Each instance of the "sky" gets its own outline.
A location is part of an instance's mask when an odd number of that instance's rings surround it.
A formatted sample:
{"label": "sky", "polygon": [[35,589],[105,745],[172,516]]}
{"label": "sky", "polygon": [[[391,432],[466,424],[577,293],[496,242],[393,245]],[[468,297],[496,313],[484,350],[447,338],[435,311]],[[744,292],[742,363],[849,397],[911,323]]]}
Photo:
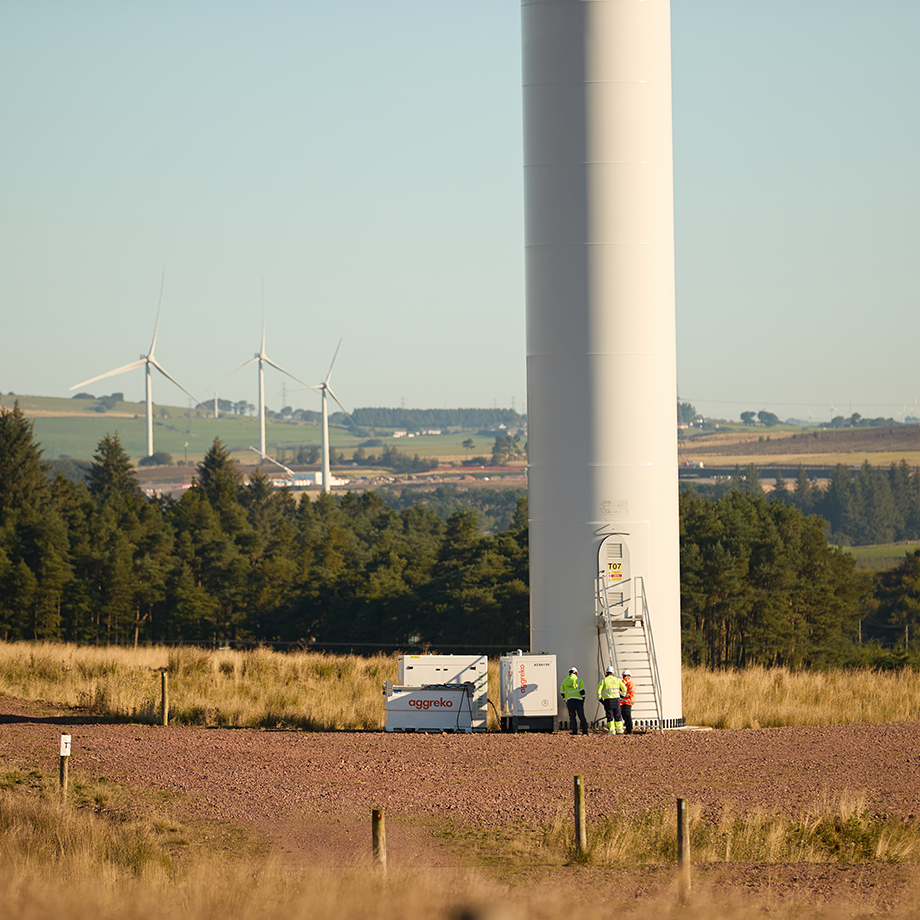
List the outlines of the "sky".
{"label": "sky", "polygon": [[[348,0],[97,2],[0,0],[0,391],[66,397],[72,385],[135,360],[149,349],[163,286],[156,358],[195,396],[258,402],[255,367],[226,376],[259,351],[264,303],[266,354],[302,382],[266,371],[266,405],[319,409],[319,394],[298,388],[321,382],[342,339],[331,385],[345,406],[526,407],[520,12],[519,0]],[[920,4],[913,0],[760,0],[672,0],[678,396],[709,416],[734,419],[747,409],[818,422],[836,415],[919,416],[920,250]],[[141,400],[144,374],[138,369],[85,388]],[[162,378],[154,380],[154,401],[185,406],[186,395]]]}

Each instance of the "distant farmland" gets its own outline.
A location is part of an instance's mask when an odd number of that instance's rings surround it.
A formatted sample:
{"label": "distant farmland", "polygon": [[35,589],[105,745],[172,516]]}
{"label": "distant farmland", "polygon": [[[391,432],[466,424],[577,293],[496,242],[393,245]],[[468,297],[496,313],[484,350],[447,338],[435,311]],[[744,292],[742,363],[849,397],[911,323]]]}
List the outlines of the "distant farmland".
{"label": "distant farmland", "polygon": [[[119,403],[114,411],[94,411],[99,401],[2,395],[0,405],[10,408],[17,402],[33,423],[36,438],[42,445],[45,459],[72,458],[88,462],[105,435],[117,433],[126,452],[136,461],[146,455],[146,424],[144,403]],[[169,453],[175,462],[187,459],[191,462],[199,462],[217,437],[231,450],[252,456],[249,446],[259,446],[259,416],[222,415],[214,420],[207,411],[155,404],[154,449]],[[411,438],[376,437],[384,445],[394,445],[409,456],[435,457],[444,462],[479,455],[490,457],[493,439],[467,432]],[[321,441],[321,426],[295,421],[281,421],[268,418],[266,422],[266,445],[268,454],[289,462],[301,447],[318,446]],[[357,436],[352,429],[333,426],[329,429],[331,446],[350,458],[355,449],[367,440],[366,436]],[[472,436],[475,446],[471,451],[462,447],[462,442]],[[379,446],[368,451],[379,452]]]}
{"label": "distant farmland", "polygon": [[764,469],[777,465],[832,466],[836,464],[859,465],[866,461],[875,466],[885,466],[904,459],[912,466],[920,465],[920,424],[877,428],[786,430],[775,431],[759,426],[748,431],[717,432],[680,438],[679,453],[681,462],[690,460],[703,462],[707,466],[756,464]]}

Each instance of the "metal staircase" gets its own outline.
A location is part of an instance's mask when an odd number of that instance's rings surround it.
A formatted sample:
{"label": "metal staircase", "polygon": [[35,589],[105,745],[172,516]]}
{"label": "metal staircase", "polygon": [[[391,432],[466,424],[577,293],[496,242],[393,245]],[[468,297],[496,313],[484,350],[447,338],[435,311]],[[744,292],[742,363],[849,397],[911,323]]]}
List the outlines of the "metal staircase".
{"label": "metal staircase", "polygon": [[603,631],[606,641],[608,660],[620,675],[624,669],[630,670],[635,689],[635,701],[632,712],[635,728],[664,730],[664,723],[661,702],[661,692],[658,667],[644,581],[640,576],[629,578],[628,550],[624,543],[617,542],[620,535],[609,535],[601,543],[598,553],[597,597],[598,601],[597,624],[599,632]]}

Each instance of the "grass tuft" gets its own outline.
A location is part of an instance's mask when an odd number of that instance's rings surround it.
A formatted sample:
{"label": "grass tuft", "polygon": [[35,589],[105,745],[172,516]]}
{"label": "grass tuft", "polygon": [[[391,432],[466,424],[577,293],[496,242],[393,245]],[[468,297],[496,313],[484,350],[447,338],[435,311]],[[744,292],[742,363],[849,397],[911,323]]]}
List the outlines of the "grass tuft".
{"label": "grass tuft", "polygon": [[[776,865],[788,863],[912,863],[920,860],[920,820],[903,821],[867,812],[864,797],[846,793],[837,802],[826,797],[793,816],[776,811],[758,811],[739,813],[728,809],[715,819],[703,819],[698,806],[691,806],[691,850],[694,863],[752,862]],[[531,835],[522,835],[514,851],[516,859],[544,864],[560,864],[570,861],[610,868],[624,865],[674,863],[677,857],[673,810],[649,810],[638,813],[617,812],[600,818],[589,826],[587,853],[583,859],[575,860],[574,825],[560,814]]]}
{"label": "grass tuft", "polygon": [[182,842],[182,831],[171,823],[129,818],[124,810],[111,810],[113,792],[99,783],[74,783],[72,803],[63,804],[56,793],[53,779],[36,771],[10,770],[4,774],[0,785],[0,866],[15,869],[30,876],[66,881],[93,876],[109,880],[122,876],[150,879],[169,879],[175,874],[175,863],[170,851]]}

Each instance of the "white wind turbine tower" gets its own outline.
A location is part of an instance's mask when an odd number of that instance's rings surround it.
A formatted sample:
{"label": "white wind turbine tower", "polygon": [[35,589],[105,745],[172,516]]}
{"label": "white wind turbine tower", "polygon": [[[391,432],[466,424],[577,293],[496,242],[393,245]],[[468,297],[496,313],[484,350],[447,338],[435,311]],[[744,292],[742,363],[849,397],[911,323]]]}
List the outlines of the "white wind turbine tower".
{"label": "white wind turbine tower", "polygon": [[270,359],[265,352],[265,326],[264,303],[263,304],[263,316],[261,346],[260,351],[252,358],[230,373],[234,373],[258,361],[259,383],[259,408],[260,430],[259,454],[261,458],[266,458],[265,419],[264,376],[264,365],[267,364],[309,388],[311,387]]}
{"label": "white wind turbine tower", "polygon": [[340,340],[325,380],[320,384],[308,388],[320,390],[322,395],[322,491],[330,491],[330,468],[327,395],[331,396],[350,420],[351,416],[333,392],[329,383],[342,339]]}
{"label": "white wind turbine tower", "polygon": [[155,368],[164,376],[182,390],[197,404],[197,398],[186,389],[164,370],[154,356],[165,275],[165,271],[161,283],[161,288],[154,333],[150,349],[147,355],[142,355],[138,360],[119,368],[89,379],[69,388],[71,391],[86,386],[99,380],[126,372],[145,365],[146,385],[146,444],[147,456],[151,456],[153,452],[153,413],[152,390],[152,373],[151,368]]}

